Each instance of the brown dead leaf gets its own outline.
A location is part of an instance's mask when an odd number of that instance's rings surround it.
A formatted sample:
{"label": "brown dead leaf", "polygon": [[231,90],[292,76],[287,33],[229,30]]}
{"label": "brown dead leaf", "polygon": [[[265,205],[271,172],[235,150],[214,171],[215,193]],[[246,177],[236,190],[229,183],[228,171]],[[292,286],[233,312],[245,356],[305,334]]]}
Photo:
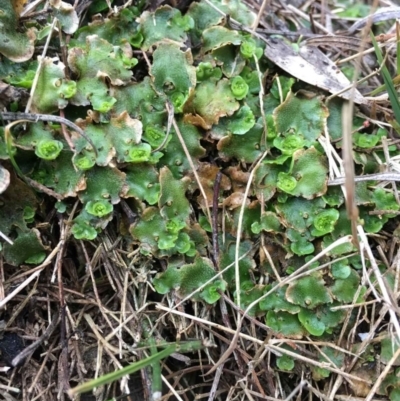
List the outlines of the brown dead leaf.
{"label": "brown dead leaf", "polygon": [[[218,173],[219,169],[218,167],[213,165],[204,163],[200,165],[200,167],[198,170],[198,175],[202,186],[205,192],[207,199],[208,206],[212,207],[213,203],[214,185],[217,173]],[[222,174],[220,186],[220,191],[225,191],[230,189],[231,187],[230,181],[228,177]],[[204,199],[202,195],[198,197],[198,202],[202,204],[204,203]]]}
{"label": "brown dead leaf", "polygon": [[[229,196],[224,200],[223,205],[227,208],[231,210],[235,209],[241,206],[243,202],[244,197],[244,193],[239,192],[235,192]],[[246,203],[248,206],[251,202],[247,199],[246,198]]]}
{"label": "brown dead leaf", "polygon": [[27,2],[27,0],[12,0],[11,3],[14,9],[14,10],[18,16],[19,17],[24,7]]}
{"label": "brown dead leaf", "polygon": [[246,172],[243,171],[240,167],[241,166],[231,166],[224,170],[224,172],[230,177],[232,185],[232,188],[234,192],[244,192],[246,186],[249,179],[250,173]]}

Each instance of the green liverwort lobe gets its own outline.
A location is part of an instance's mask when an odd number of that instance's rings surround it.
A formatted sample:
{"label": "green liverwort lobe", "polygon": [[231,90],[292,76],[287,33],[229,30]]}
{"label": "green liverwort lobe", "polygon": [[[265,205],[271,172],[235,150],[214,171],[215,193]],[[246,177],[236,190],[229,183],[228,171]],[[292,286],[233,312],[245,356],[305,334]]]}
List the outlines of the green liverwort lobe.
{"label": "green liverwort lobe", "polygon": [[196,76],[198,81],[200,81],[205,80],[212,76],[213,72],[213,67],[211,63],[207,62],[201,62],[197,67],[196,72]]}
{"label": "green liverwort lobe", "polygon": [[248,39],[243,42],[242,43],[240,47],[240,52],[243,57],[247,59],[248,59],[252,58],[255,53],[256,49],[256,45],[255,41],[251,39]]}
{"label": "green liverwort lobe", "polygon": [[95,157],[89,157],[85,155],[77,155],[74,159],[74,163],[77,168],[81,170],[87,170],[91,168],[95,165]]}
{"label": "green liverwort lobe", "polygon": [[277,187],[281,190],[285,192],[290,193],[294,190],[297,185],[297,182],[295,178],[289,174],[288,173],[280,172],[278,175]]}
{"label": "green liverwort lobe", "polygon": [[213,67],[211,63],[209,62],[200,62],[196,69],[196,76],[198,81],[202,81],[212,78],[210,79],[218,80],[222,77],[222,73],[221,69],[217,67]]}
{"label": "green liverwort lobe", "polygon": [[183,107],[185,103],[187,98],[183,93],[179,92],[173,92],[171,96],[171,100],[175,110],[175,112],[179,112],[180,114],[183,110]]}
{"label": "green liverwort lobe", "polygon": [[231,81],[231,90],[234,96],[237,100],[241,100],[246,97],[247,93],[248,95],[249,88],[247,84],[244,79],[240,76],[235,76]]}
{"label": "green liverwort lobe", "polygon": [[88,224],[84,222],[76,222],[72,227],[71,231],[75,238],[79,240],[81,239],[86,240],[92,240],[96,238],[97,236],[97,231],[92,227]]}
{"label": "green liverwort lobe", "polygon": [[290,134],[284,138],[281,137],[275,138],[273,143],[275,147],[282,151],[283,154],[288,155],[292,155],[296,150],[301,149],[304,147],[305,143],[304,139],[301,135],[295,134]]}
{"label": "green liverwort lobe", "polygon": [[57,140],[43,140],[38,142],[36,146],[35,153],[38,157],[43,159],[46,160],[53,160],[57,158],[63,148],[63,143]]}
{"label": "green liverwort lobe", "polygon": [[186,224],[184,221],[177,218],[172,218],[171,220],[167,221],[166,226],[167,231],[172,234],[178,234],[180,230],[186,226]]}
{"label": "green liverwort lobe", "polygon": [[142,43],[144,38],[143,37],[142,33],[138,31],[139,32],[134,33],[129,39],[129,42],[133,47],[140,48],[140,47]]}
{"label": "green liverwort lobe", "polygon": [[130,148],[129,154],[125,161],[127,161],[135,163],[139,163],[148,161],[151,155],[151,147],[150,145],[145,143],[140,143],[142,144],[135,145],[131,150]]}
{"label": "green liverwort lobe", "polygon": [[145,129],[144,136],[145,140],[153,147],[158,147],[163,141],[166,135],[164,131],[160,128],[152,125],[148,125]]}
{"label": "green liverwort lobe", "polygon": [[314,219],[313,226],[314,224],[315,229],[321,233],[326,234],[332,232],[337,221],[339,217],[339,212],[335,209],[326,209],[328,210],[324,210],[317,215]]}
{"label": "green liverwort lobe", "polygon": [[100,218],[105,216],[109,214],[113,211],[113,207],[111,203],[105,200],[99,200],[97,201],[90,201],[86,204],[85,209],[88,213],[95,216]]}

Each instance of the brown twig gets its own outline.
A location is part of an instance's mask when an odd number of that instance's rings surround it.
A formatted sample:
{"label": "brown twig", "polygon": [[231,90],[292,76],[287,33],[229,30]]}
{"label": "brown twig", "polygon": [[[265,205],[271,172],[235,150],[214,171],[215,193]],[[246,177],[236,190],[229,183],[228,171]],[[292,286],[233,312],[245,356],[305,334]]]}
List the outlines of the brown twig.
{"label": "brown twig", "polygon": [[221,170],[218,172],[215,179],[213,191],[212,219],[212,232],[213,254],[213,260],[215,268],[218,269],[219,252],[218,233],[218,204],[220,187],[222,176]]}
{"label": "brown twig", "polygon": [[15,357],[13,359],[11,363],[12,366],[15,367],[21,364],[25,360],[31,356],[39,346],[45,342],[51,335],[56,327],[59,319],[59,312],[57,311],[54,315],[52,320],[50,324],[41,337],[37,340],[27,347]]}

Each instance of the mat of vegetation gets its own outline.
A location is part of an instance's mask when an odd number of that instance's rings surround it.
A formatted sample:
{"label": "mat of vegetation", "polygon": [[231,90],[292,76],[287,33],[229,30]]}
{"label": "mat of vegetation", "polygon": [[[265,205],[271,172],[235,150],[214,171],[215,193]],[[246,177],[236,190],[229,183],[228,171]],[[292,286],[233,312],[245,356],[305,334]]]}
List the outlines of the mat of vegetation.
{"label": "mat of vegetation", "polygon": [[375,8],[350,0],[326,8],[327,3],[269,2],[205,0],[176,2],[99,0],[82,2],[1,0],[0,17],[0,353],[0,393],[3,400],[94,399],[161,400],[279,400],[302,399],[345,400],[400,399],[399,248],[399,194],[395,183],[400,180],[400,109],[396,87],[400,71],[400,27],[392,24],[400,15],[400,7]]}

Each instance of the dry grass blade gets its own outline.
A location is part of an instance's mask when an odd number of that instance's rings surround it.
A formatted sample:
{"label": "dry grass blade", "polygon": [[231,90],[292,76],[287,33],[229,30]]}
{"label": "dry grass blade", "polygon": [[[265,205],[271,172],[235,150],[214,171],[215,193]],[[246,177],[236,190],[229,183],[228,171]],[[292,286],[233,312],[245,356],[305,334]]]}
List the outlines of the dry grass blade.
{"label": "dry grass blade", "polygon": [[13,241],[7,236],[2,232],[0,230],[0,237],[4,239],[6,241],[11,245],[13,245]]}
{"label": "dry grass blade", "polygon": [[13,359],[11,364],[14,367],[18,366],[33,354],[39,346],[41,346],[50,336],[53,332],[59,320],[59,313],[57,312],[53,317],[51,323],[41,337],[27,347],[20,353],[15,357]]}
{"label": "dry grass blade", "polygon": [[35,76],[32,83],[29,100],[28,101],[25,110],[26,113],[29,113],[33,100],[33,96],[35,92],[39,79],[40,74],[45,56],[47,53],[48,48],[52,37],[52,33],[57,23],[57,18],[54,18],[50,28],[50,32],[49,33],[44,47],[43,50],[41,58],[39,58],[39,62],[38,66],[36,70]]}
{"label": "dry grass blade", "polygon": [[343,144],[343,158],[345,177],[346,208],[351,225],[353,240],[353,244],[359,249],[359,245],[357,235],[357,231],[358,217],[359,215],[355,200],[355,185],[354,176],[355,178],[353,155],[352,151],[353,147],[351,131],[351,124],[353,116],[353,102],[345,102],[342,109],[342,122]]}
{"label": "dry grass blade", "polygon": [[397,336],[400,342],[400,325],[398,317],[396,313],[398,309],[392,298],[389,294],[388,289],[384,281],[370,246],[366,235],[362,227],[358,226],[357,228],[360,239],[367,254],[370,261],[380,289],[383,298],[385,302],[389,308],[389,313],[391,318],[391,322],[395,328]]}
{"label": "dry grass blade", "polygon": [[[374,23],[388,20],[400,18],[400,7],[385,7],[375,12],[375,13],[364,18],[362,18],[355,22],[347,31],[350,34],[354,34],[356,31],[361,29]],[[375,10],[377,5],[374,5]]]}
{"label": "dry grass blade", "polygon": [[0,310],[4,308],[11,299],[12,299],[20,292],[30,283],[34,280],[37,279],[45,267],[49,265],[57,254],[63,243],[61,240],[57,245],[47,257],[42,264],[35,268],[35,272],[32,273],[29,277],[3,299],[0,302]]}

